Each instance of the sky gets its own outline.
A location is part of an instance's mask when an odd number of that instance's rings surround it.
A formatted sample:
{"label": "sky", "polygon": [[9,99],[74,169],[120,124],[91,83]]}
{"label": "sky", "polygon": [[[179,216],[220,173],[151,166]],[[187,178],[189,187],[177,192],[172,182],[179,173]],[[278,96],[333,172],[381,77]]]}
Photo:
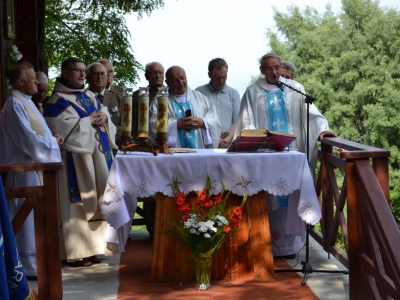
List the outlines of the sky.
{"label": "sky", "polygon": [[[229,65],[227,84],[238,90],[241,96],[249,84],[252,76],[259,74],[258,59],[269,50],[266,35],[267,28],[272,30],[276,29],[273,17],[274,8],[281,12],[287,12],[287,8],[294,4],[303,10],[308,6],[317,9],[319,13],[323,13],[329,3],[333,12],[337,14],[341,9],[341,0],[335,0],[280,0],[275,2],[264,0],[164,0],[164,8],[153,11],[150,16],[144,15],[139,21],[136,14],[126,16],[126,22],[131,34],[131,44],[137,61],[143,65],[153,61],[159,61],[166,69],[174,65],[178,65],[185,69],[189,87],[193,89],[209,82],[208,74],[208,64],[211,59],[218,57],[225,59]],[[380,7],[393,7],[400,11],[400,0],[380,0]],[[134,88],[149,85],[141,72],[140,81]]]}

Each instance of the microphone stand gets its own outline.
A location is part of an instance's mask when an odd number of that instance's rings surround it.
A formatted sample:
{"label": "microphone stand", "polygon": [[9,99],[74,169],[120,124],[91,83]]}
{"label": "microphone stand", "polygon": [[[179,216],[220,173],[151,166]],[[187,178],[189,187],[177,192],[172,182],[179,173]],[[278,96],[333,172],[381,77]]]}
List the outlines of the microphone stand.
{"label": "microphone stand", "polygon": [[[306,249],[306,260],[301,262],[303,266],[302,269],[277,270],[275,270],[276,273],[283,272],[300,272],[304,273],[303,282],[302,280],[302,285],[306,285],[305,284],[307,280],[307,275],[314,272],[327,273],[336,273],[349,274],[349,270],[313,270],[311,263],[309,261],[309,237],[311,226],[311,224],[307,223],[306,230],[306,244],[305,242]],[[305,102],[307,105],[307,114],[306,123],[307,121],[306,132],[307,136],[306,143],[306,152],[308,164],[310,163],[309,142],[309,107],[316,99],[312,96],[304,93],[295,88],[280,81],[277,81],[276,84],[282,91],[284,86],[304,96],[305,96]]]}

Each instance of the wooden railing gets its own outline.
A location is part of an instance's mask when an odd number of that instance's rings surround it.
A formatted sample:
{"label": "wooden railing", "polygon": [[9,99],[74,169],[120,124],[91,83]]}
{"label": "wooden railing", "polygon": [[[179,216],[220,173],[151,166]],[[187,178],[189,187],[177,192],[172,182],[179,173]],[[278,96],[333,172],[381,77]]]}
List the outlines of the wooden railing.
{"label": "wooden railing", "polygon": [[57,171],[64,168],[63,163],[37,163],[33,164],[7,165],[0,165],[0,173],[4,174],[10,172],[43,171],[43,186],[9,187],[4,188],[6,198],[27,198],[12,221],[14,232],[16,234],[32,210],[34,214],[37,271],[38,294],[39,300],[46,299],[53,299],[58,300],[63,298],[60,247],[60,230],[58,196]]}
{"label": "wooden railing", "polygon": [[[320,158],[321,166],[317,183],[317,194],[322,195],[322,206],[321,233],[315,229],[311,229],[311,235],[323,246],[324,250],[336,257],[341,263],[349,269],[349,291],[350,299],[400,299],[400,232],[390,209],[388,163],[389,151],[360,144],[337,138],[326,138],[321,144]],[[336,246],[339,234],[344,239],[345,251],[341,250]],[[335,177],[335,168],[344,170],[342,178]],[[338,156],[333,153],[333,146],[345,150]],[[336,171],[337,175],[343,173]],[[342,184],[336,184],[342,180]]]}

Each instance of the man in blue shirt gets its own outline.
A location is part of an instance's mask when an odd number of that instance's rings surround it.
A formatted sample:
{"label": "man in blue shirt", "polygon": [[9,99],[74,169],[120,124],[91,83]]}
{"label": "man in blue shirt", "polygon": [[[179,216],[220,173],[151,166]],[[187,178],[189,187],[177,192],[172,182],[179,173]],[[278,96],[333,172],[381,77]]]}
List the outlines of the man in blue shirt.
{"label": "man in blue shirt", "polygon": [[195,89],[205,95],[214,105],[217,111],[218,117],[221,124],[221,130],[222,128],[221,136],[218,147],[221,148],[227,148],[231,141],[234,135],[237,117],[239,112],[241,100],[238,91],[230,87],[226,84],[228,69],[228,65],[224,59],[220,58],[215,58],[209,62],[208,71],[208,75],[210,79],[209,83]]}

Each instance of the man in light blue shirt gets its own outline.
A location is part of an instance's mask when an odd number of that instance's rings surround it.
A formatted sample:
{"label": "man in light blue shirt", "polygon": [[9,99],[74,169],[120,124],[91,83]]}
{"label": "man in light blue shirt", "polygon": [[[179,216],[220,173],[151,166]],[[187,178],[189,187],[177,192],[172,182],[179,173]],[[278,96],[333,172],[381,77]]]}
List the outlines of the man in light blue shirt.
{"label": "man in light blue shirt", "polygon": [[195,89],[205,95],[214,105],[217,111],[218,117],[221,124],[221,130],[222,128],[221,136],[218,147],[221,148],[228,148],[228,146],[232,140],[235,130],[236,122],[240,107],[241,99],[238,91],[226,85],[226,82],[228,70],[228,65],[224,59],[220,58],[215,58],[209,62],[208,71],[208,75],[210,79],[209,83]]}

